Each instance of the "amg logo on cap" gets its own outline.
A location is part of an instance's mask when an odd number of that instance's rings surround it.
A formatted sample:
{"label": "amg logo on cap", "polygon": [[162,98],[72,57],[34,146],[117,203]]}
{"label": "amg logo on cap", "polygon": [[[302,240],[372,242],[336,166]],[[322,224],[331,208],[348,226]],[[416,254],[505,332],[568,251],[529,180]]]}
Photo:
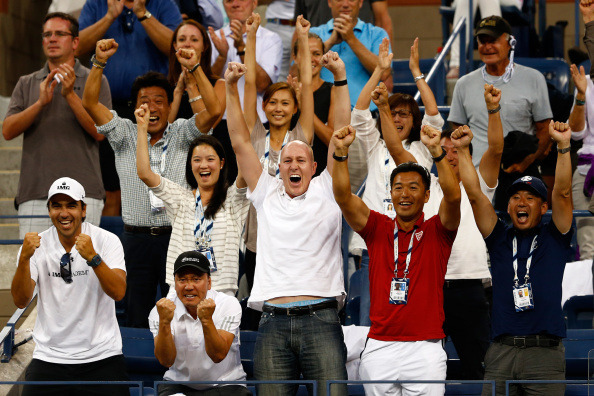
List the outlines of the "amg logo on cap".
{"label": "amg logo on cap", "polygon": [[62,185],[57,186],[57,189],[60,190],[70,190],[70,186],[66,185],[66,182],[63,182]]}

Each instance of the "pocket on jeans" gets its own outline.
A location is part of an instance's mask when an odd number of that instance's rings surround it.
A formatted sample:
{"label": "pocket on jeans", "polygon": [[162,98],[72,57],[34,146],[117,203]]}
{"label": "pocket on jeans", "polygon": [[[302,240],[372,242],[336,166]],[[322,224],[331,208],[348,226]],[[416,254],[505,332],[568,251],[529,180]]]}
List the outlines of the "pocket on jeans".
{"label": "pocket on jeans", "polygon": [[270,322],[271,318],[272,318],[272,314],[267,312],[262,312],[262,314],[259,323],[259,328],[261,328]]}
{"label": "pocket on jeans", "polygon": [[334,308],[326,308],[328,309],[323,309],[313,312],[313,316],[318,320],[324,323],[329,324],[340,324],[340,319],[339,319],[337,310]]}

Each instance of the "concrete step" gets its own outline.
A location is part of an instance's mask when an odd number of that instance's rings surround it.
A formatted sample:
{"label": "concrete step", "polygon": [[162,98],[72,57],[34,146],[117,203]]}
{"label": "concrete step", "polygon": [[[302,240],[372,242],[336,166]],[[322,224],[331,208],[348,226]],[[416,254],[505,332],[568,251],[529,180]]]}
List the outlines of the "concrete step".
{"label": "concrete step", "polygon": [[7,224],[0,224],[0,239],[4,239],[13,240],[19,239],[19,228],[18,223],[11,223]]}
{"label": "concrete step", "polygon": [[22,151],[20,147],[0,147],[0,168],[3,170],[19,170],[21,165]]}
{"label": "concrete step", "polygon": [[15,208],[14,207],[14,199],[12,198],[0,198],[0,215],[16,215],[18,214]]}
{"label": "concrete step", "polygon": [[0,198],[8,198],[15,197],[17,193],[20,174],[20,170],[0,170]]}

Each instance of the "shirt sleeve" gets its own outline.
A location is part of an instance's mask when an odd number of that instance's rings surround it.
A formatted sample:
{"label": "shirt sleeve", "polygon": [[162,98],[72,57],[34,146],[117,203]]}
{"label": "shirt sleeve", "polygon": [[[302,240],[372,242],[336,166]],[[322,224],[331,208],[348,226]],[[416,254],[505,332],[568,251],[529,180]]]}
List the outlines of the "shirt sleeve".
{"label": "shirt sleeve", "polygon": [[564,247],[570,248],[572,238],[575,231],[575,229],[573,225],[568,232],[564,234],[561,233],[552,219],[548,224],[548,228],[550,229],[551,234],[555,239],[559,240]]}
{"label": "shirt sleeve", "polygon": [[157,11],[158,15],[158,20],[172,31],[176,29],[178,25],[182,22],[181,14],[177,5],[173,0],[162,0],[157,2],[147,2],[147,8],[154,4],[158,7]]}
{"label": "shirt sleeve", "polygon": [[98,0],[87,0],[84,5],[82,9],[78,20],[79,24],[79,29],[82,30],[96,23],[100,19],[97,15],[98,11]]}
{"label": "shirt sleeve", "polygon": [[[369,49],[372,52],[376,55],[380,54],[379,53],[379,49],[380,45],[384,38],[388,38],[388,35],[386,31],[382,28],[374,26],[372,29],[373,29],[373,40]],[[392,51],[391,46],[391,42],[390,45],[390,52]]]}
{"label": "shirt sleeve", "polygon": [[369,218],[366,224],[363,229],[358,232],[367,244],[367,241],[373,239],[378,227],[377,226],[379,221],[380,215],[379,213],[373,210],[370,210]]}
{"label": "shirt sleeve", "polygon": [[[95,127],[97,128],[97,132],[106,136],[110,144],[115,151],[124,144],[126,143],[129,138],[132,138],[133,133],[129,133],[133,128],[135,131],[134,124],[129,120],[120,118],[115,110],[111,110],[113,117],[110,121],[105,124]],[[133,136],[134,142],[136,141],[136,136]]]}
{"label": "shirt sleeve", "polygon": [[252,193],[248,186],[247,193],[247,198],[253,203],[254,207],[258,210],[262,207],[263,202],[269,189],[271,185],[276,179],[263,170],[257,183],[256,187]]}
{"label": "shirt sleeve", "polygon": [[230,207],[232,216],[232,220],[235,222],[239,229],[242,229],[245,223],[246,219],[250,206],[250,201],[246,198],[247,188],[237,188],[236,181],[228,190],[227,201],[230,202]]}
{"label": "shirt sleeve", "polygon": [[149,188],[157,197],[163,201],[169,219],[172,224],[176,217],[178,211],[186,194],[187,190],[183,187],[168,179],[160,175],[160,182],[158,186]]}
{"label": "shirt sleeve", "polygon": [[[505,225],[502,220],[498,218],[495,226],[489,235],[484,239],[488,250],[492,250],[495,246],[495,244],[504,236],[502,235],[505,231]],[[497,263],[495,261],[490,262],[492,266]]]}
{"label": "shirt sleeve", "polygon": [[153,336],[153,338],[157,336],[158,335],[159,325],[159,317],[156,306],[154,306],[152,310],[151,310],[148,318],[149,328]]}
{"label": "shirt sleeve", "polygon": [[212,128],[208,131],[204,132],[200,131],[196,125],[196,114],[193,114],[191,118],[187,119],[179,119],[175,120],[171,126],[171,130],[180,141],[185,141],[190,142],[201,135],[212,135]]}
{"label": "shirt sleeve", "polygon": [[359,139],[363,149],[368,156],[375,148],[379,144],[380,136],[379,132],[376,127],[376,123],[368,109],[365,110],[354,108],[351,114],[351,125],[355,128],[357,139]]}
{"label": "shirt sleeve", "polygon": [[441,131],[443,127],[444,123],[444,121],[440,113],[437,114],[432,116],[425,113],[425,114],[422,120],[422,125],[428,125],[432,127]]}
{"label": "shirt sleeve", "polygon": [[118,237],[114,234],[110,233],[106,233],[105,237],[103,244],[99,250],[98,253],[101,257],[104,263],[111,269],[120,269],[126,271],[123,247]]}
{"label": "shirt sleeve", "polygon": [[552,111],[550,105],[548,91],[546,81],[543,74],[535,70],[535,85],[533,95],[535,99],[532,105],[532,109],[531,109],[534,121],[537,122],[552,118],[553,116]]}
{"label": "shirt sleeve", "polygon": [[25,110],[27,107],[24,101],[24,90],[23,77],[20,77],[12,93],[7,112],[5,117],[15,114],[17,114]]}
{"label": "shirt sleeve", "polygon": [[465,110],[463,103],[462,93],[461,92],[464,82],[463,78],[455,84],[451,105],[450,112],[448,117],[448,121],[454,123],[463,125],[468,123],[468,117]]}
{"label": "shirt sleeve", "polygon": [[239,335],[239,327],[241,320],[242,313],[241,311],[241,307],[237,299],[233,298],[225,299],[223,304],[219,307],[218,306],[214,309],[221,309],[222,318],[221,322],[217,328],[228,332],[234,334],[237,338]]}

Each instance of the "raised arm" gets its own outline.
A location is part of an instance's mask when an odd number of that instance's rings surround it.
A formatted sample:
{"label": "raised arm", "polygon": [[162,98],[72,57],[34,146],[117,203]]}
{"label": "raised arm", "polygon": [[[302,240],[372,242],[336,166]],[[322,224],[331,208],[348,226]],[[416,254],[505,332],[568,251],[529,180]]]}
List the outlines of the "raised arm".
{"label": "raised arm", "polygon": [[212,317],[216,307],[214,300],[210,299],[205,299],[198,304],[197,311],[197,315],[201,322],[204,336],[205,346],[206,353],[214,363],[219,363],[227,356],[235,336],[229,332],[215,327]]}
{"label": "raised arm", "polygon": [[397,165],[407,162],[417,162],[415,157],[405,149],[400,138],[392,117],[388,101],[388,93],[385,85],[382,81],[379,86],[372,92],[371,96],[378,109],[381,121],[382,128],[382,132],[386,146],[390,154]]}
{"label": "raised arm", "polygon": [[[460,209],[461,193],[459,184],[450,165],[446,160],[435,161],[439,179],[439,183],[443,192],[443,196],[439,210],[439,215],[442,225],[449,230],[457,230],[460,220]],[[440,131],[425,124],[421,130],[421,139],[423,143],[428,149],[434,158],[438,157],[442,154],[443,150],[440,145],[441,135]]]}
{"label": "raised arm", "polygon": [[[329,158],[328,165],[332,163],[332,177],[334,197],[342,212],[345,219],[354,231],[358,232],[364,228],[369,218],[370,211],[366,204],[356,195],[351,192],[350,181],[348,167],[348,160],[342,161],[337,161],[333,158]],[[355,129],[350,125],[342,128],[334,132],[329,149],[338,157],[348,156],[349,147],[355,139]]]}
{"label": "raised arm", "polygon": [[173,320],[175,308],[175,303],[167,298],[161,298],[156,304],[157,311],[159,316],[159,324],[158,333],[154,338],[154,354],[160,364],[166,367],[171,367],[175,361],[177,352],[173,335],[171,331],[171,321]]}
{"label": "raised arm", "polygon": [[379,48],[378,62],[372,74],[359,95],[355,108],[364,110],[369,108],[371,98],[371,94],[377,86],[380,81],[383,74],[389,67],[390,69],[393,55],[389,50],[389,42],[387,38],[384,38]]}
{"label": "raised arm", "polygon": [[137,128],[136,158],[137,174],[144,184],[150,187],[157,187],[160,183],[160,176],[151,170],[148,149],[148,125],[150,116],[150,112],[147,104],[142,104],[134,113],[136,118]]}
{"label": "raised arm", "polygon": [[310,145],[313,143],[314,129],[314,104],[312,82],[312,77],[311,54],[309,48],[309,42],[308,35],[311,24],[300,15],[297,17],[295,30],[299,44],[298,48],[299,54],[299,78],[301,85],[301,100],[300,107],[301,113],[299,119],[300,123],[307,141]]}
{"label": "raised arm", "polygon": [[577,132],[583,131],[586,127],[586,119],[585,104],[578,104],[586,102],[586,93],[588,86],[587,79],[584,68],[582,65],[579,70],[576,65],[572,64],[570,67],[572,78],[577,91],[575,98],[575,102],[570,114],[568,124],[572,131]]}
{"label": "raised arm", "polygon": [[425,77],[419,78],[422,75],[419,64],[418,37],[416,37],[411,48],[411,52],[409,60],[409,68],[415,81],[417,88],[420,92],[422,101],[425,107],[425,113],[430,116],[434,116],[439,113],[436,101],[433,92],[425,80]]}
{"label": "raised arm", "polygon": [[564,234],[569,231],[572,225],[573,214],[572,195],[572,179],[570,150],[571,130],[568,124],[560,122],[555,122],[551,121],[549,127],[549,133],[551,137],[557,144],[558,154],[555,175],[555,180],[551,196],[552,204],[552,219],[559,231]]}
{"label": "raised arm", "polygon": [[102,39],[109,28],[115,20],[119,17],[123,10],[124,6],[124,2],[119,0],[107,0],[107,11],[105,15],[95,23],[83,29],[79,33],[79,44],[75,51],[75,56],[79,57],[88,53],[95,47],[97,42]]}
{"label": "raised arm", "polygon": [[258,119],[257,106],[257,91],[256,80],[257,76],[256,69],[256,36],[260,23],[260,15],[253,12],[246,22],[246,31],[247,35],[245,49],[245,65],[247,69],[245,76],[244,96],[243,100],[245,120],[250,132],[253,130],[255,124]]}
{"label": "raised arm", "polygon": [[227,117],[227,126],[232,146],[235,153],[239,170],[243,176],[249,189],[253,192],[256,187],[262,171],[262,166],[258,157],[252,145],[248,128],[241,108],[237,86],[237,82],[246,72],[246,66],[235,62],[229,62],[227,70],[225,74],[226,85]]}
{"label": "raised arm", "polygon": [[13,278],[11,286],[11,292],[14,304],[19,308],[25,308],[30,301],[33,295],[36,283],[31,277],[30,266],[30,260],[38,247],[40,246],[41,238],[36,232],[26,233],[18,261],[17,269]]}
{"label": "raised arm", "polygon": [[334,129],[340,129],[350,124],[351,114],[351,107],[348,86],[346,83],[346,71],[344,63],[337,53],[329,50],[322,58],[322,66],[329,70],[333,74],[335,85],[333,88],[335,101],[334,106]]}
{"label": "raised arm", "polygon": [[504,144],[503,129],[499,111],[500,111],[501,90],[494,87],[494,85],[484,84],[484,94],[486,105],[488,112],[488,145],[487,149],[481,158],[479,165],[479,170],[483,179],[487,185],[492,188],[496,187],[499,173]]}
{"label": "raised arm", "polygon": [[[594,21],[594,1],[590,0],[580,0],[579,8],[582,15],[585,28],[585,32],[583,40],[588,52],[591,61],[594,59],[594,24],[590,23],[590,22]],[[590,77],[594,79],[594,62],[591,62]]]}
{"label": "raised arm", "polygon": [[176,57],[187,73],[191,74],[196,83],[198,89],[201,94],[205,109],[196,114],[195,121],[197,128],[204,134],[210,130],[222,114],[222,107],[215,93],[214,88],[204,73],[199,62],[200,56],[196,53],[194,49],[186,49],[180,48],[176,53]]}
{"label": "raised arm", "polygon": [[97,126],[103,125],[109,122],[114,117],[108,108],[99,102],[99,97],[101,86],[101,81],[104,67],[109,58],[117,51],[118,45],[114,39],[105,39],[97,42],[94,62],[86,82],[83,94],[82,101],[83,106]]}
{"label": "raised arm", "polygon": [[472,133],[468,126],[463,126],[458,128],[452,133],[451,138],[453,145],[457,148],[458,152],[459,169],[460,177],[472,208],[476,224],[481,234],[484,238],[491,234],[497,222],[497,216],[491,202],[482,191],[480,185],[478,175],[472,161],[469,146],[472,139]]}

